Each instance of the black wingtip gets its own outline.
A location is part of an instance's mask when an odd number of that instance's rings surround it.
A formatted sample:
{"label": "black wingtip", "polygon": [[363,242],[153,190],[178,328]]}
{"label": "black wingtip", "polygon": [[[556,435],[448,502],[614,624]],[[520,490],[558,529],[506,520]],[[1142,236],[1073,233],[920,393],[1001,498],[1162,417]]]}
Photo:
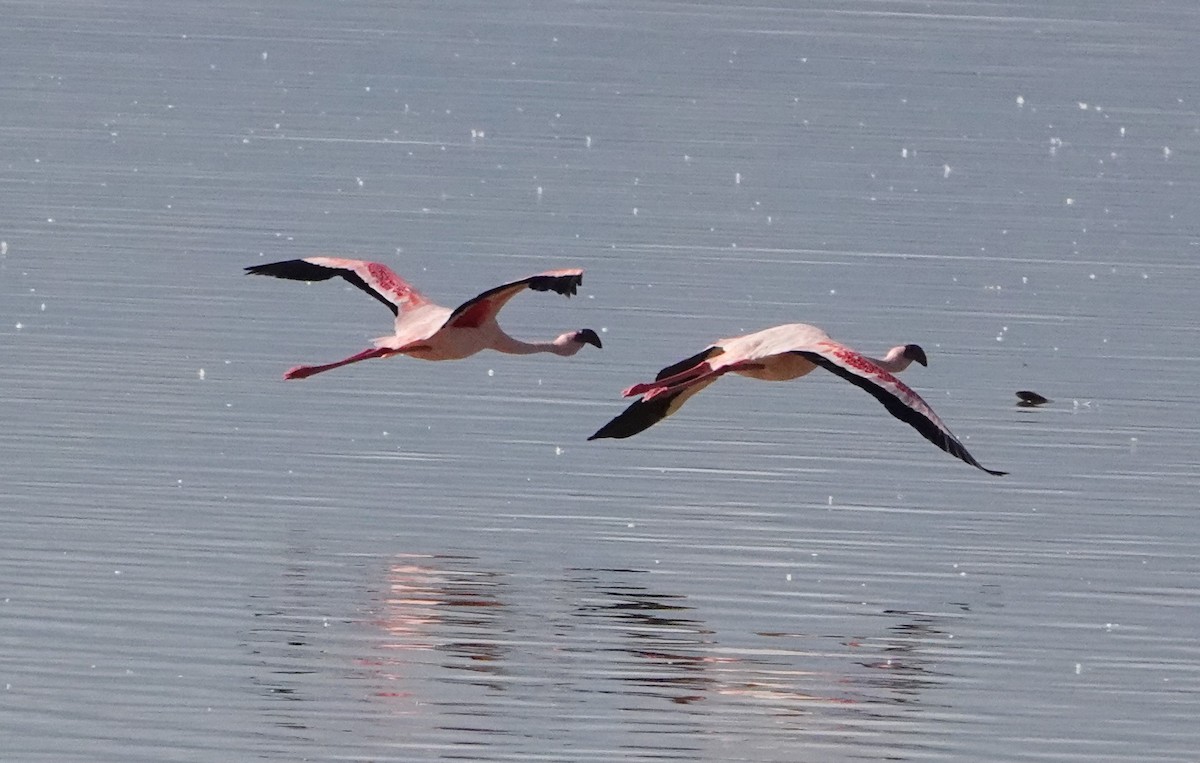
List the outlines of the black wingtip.
{"label": "black wingtip", "polygon": [[582,282],[582,273],[577,273],[568,275],[542,275],[531,277],[526,284],[532,291],[552,291],[568,298],[577,294],[578,288]]}
{"label": "black wingtip", "polygon": [[247,274],[263,275],[291,280],[309,281],[313,282],[327,280],[340,275],[344,275],[342,271],[336,268],[330,268],[315,264],[303,259],[294,259],[244,267]]}
{"label": "black wingtip", "polygon": [[587,439],[589,440],[606,438],[623,439],[631,437],[649,428],[669,415],[671,411],[670,406],[672,402],[680,393],[676,392],[659,395],[648,401],[641,399],[635,401],[621,413],[612,419]]}

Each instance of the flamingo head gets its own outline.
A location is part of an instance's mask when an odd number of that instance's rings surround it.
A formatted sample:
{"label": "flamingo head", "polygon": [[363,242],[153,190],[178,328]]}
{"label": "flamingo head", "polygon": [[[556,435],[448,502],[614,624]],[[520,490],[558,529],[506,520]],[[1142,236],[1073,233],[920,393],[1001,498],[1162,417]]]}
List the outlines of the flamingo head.
{"label": "flamingo head", "polygon": [[593,329],[582,329],[565,333],[557,337],[552,343],[552,351],[559,355],[570,356],[580,351],[584,346],[589,344],[598,348],[602,347],[598,334]]}
{"label": "flamingo head", "polygon": [[923,366],[928,366],[927,358],[924,350],[918,344],[908,344],[903,346],[902,357],[907,358],[908,360],[916,362]]}
{"label": "flamingo head", "polygon": [[571,341],[582,344],[589,344],[598,348],[602,348],[602,344],[597,332],[591,329],[581,329],[570,334]]}

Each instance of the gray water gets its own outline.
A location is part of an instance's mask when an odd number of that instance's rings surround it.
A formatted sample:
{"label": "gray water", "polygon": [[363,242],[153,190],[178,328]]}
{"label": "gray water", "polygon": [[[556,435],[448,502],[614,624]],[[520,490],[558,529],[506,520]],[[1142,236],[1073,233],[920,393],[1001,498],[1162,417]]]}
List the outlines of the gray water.
{"label": "gray water", "polygon": [[[931,3],[244,3],[4,3],[0,50],[0,757],[6,761],[416,760],[1195,761],[1200,754],[1200,518],[1199,317],[1200,11],[1193,2]],[[1012,472],[994,479],[936,450],[859,391],[826,373],[786,385],[725,378],[668,421],[629,441],[583,441],[624,406],[618,391],[722,337],[801,320],[869,353],[919,341],[931,362],[904,374],[986,466]],[[295,383],[279,378],[291,364],[337,360],[389,330],[389,314],[351,287],[243,277],[244,265],[318,254],[381,260],[449,306],[498,283],[553,267],[587,268],[578,298],[522,294],[504,310],[503,325],[527,339],[593,326],[606,344],[573,357],[480,355],[462,362],[373,361]],[[1041,409],[1015,407],[1019,388],[1053,398]]]}

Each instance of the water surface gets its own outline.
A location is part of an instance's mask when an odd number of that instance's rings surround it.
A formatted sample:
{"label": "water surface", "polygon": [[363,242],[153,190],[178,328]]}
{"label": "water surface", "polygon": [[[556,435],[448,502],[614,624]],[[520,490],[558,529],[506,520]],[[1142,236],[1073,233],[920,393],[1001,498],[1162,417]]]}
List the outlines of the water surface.
{"label": "water surface", "polygon": [[[9,3],[0,40],[3,153],[0,192],[0,506],[0,728],[11,760],[841,760],[1190,761],[1196,753],[1199,678],[1197,341],[1198,13],[1189,3],[727,5],[695,3],[242,4]],[[901,342],[921,342],[931,362],[904,375],[986,465],[1013,473],[995,480],[937,451],[859,391],[829,375],[782,386],[728,378],[637,439],[586,443],[583,439],[623,407],[618,391],[724,336],[801,320],[871,354]],[[459,363],[369,362],[294,384],[279,379],[289,365],[340,359],[388,330],[389,315],[349,286],[243,278],[244,265],[317,254],[380,259],[450,306],[502,281],[559,266],[588,270],[579,298],[524,294],[504,310],[506,328],[539,339],[584,326],[603,331],[605,349],[568,358],[483,355]],[[1052,398],[1044,408],[1016,408],[1018,388]]]}

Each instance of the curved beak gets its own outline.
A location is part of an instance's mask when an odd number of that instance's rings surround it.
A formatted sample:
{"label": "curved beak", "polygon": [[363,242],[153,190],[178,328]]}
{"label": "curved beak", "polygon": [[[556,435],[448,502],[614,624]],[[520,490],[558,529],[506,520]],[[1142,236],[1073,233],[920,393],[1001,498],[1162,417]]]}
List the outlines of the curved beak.
{"label": "curved beak", "polygon": [[575,339],[579,342],[592,345],[598,348],[602,348],[602,343],[597,333],[591,329],[583,329],[576,332]]}
{"label": "curved beak", "polygon": [[927,358],[923,348],[915,344],[909,344],[905,346],[904,356],[915,362],[923,366],[928,366]]}

